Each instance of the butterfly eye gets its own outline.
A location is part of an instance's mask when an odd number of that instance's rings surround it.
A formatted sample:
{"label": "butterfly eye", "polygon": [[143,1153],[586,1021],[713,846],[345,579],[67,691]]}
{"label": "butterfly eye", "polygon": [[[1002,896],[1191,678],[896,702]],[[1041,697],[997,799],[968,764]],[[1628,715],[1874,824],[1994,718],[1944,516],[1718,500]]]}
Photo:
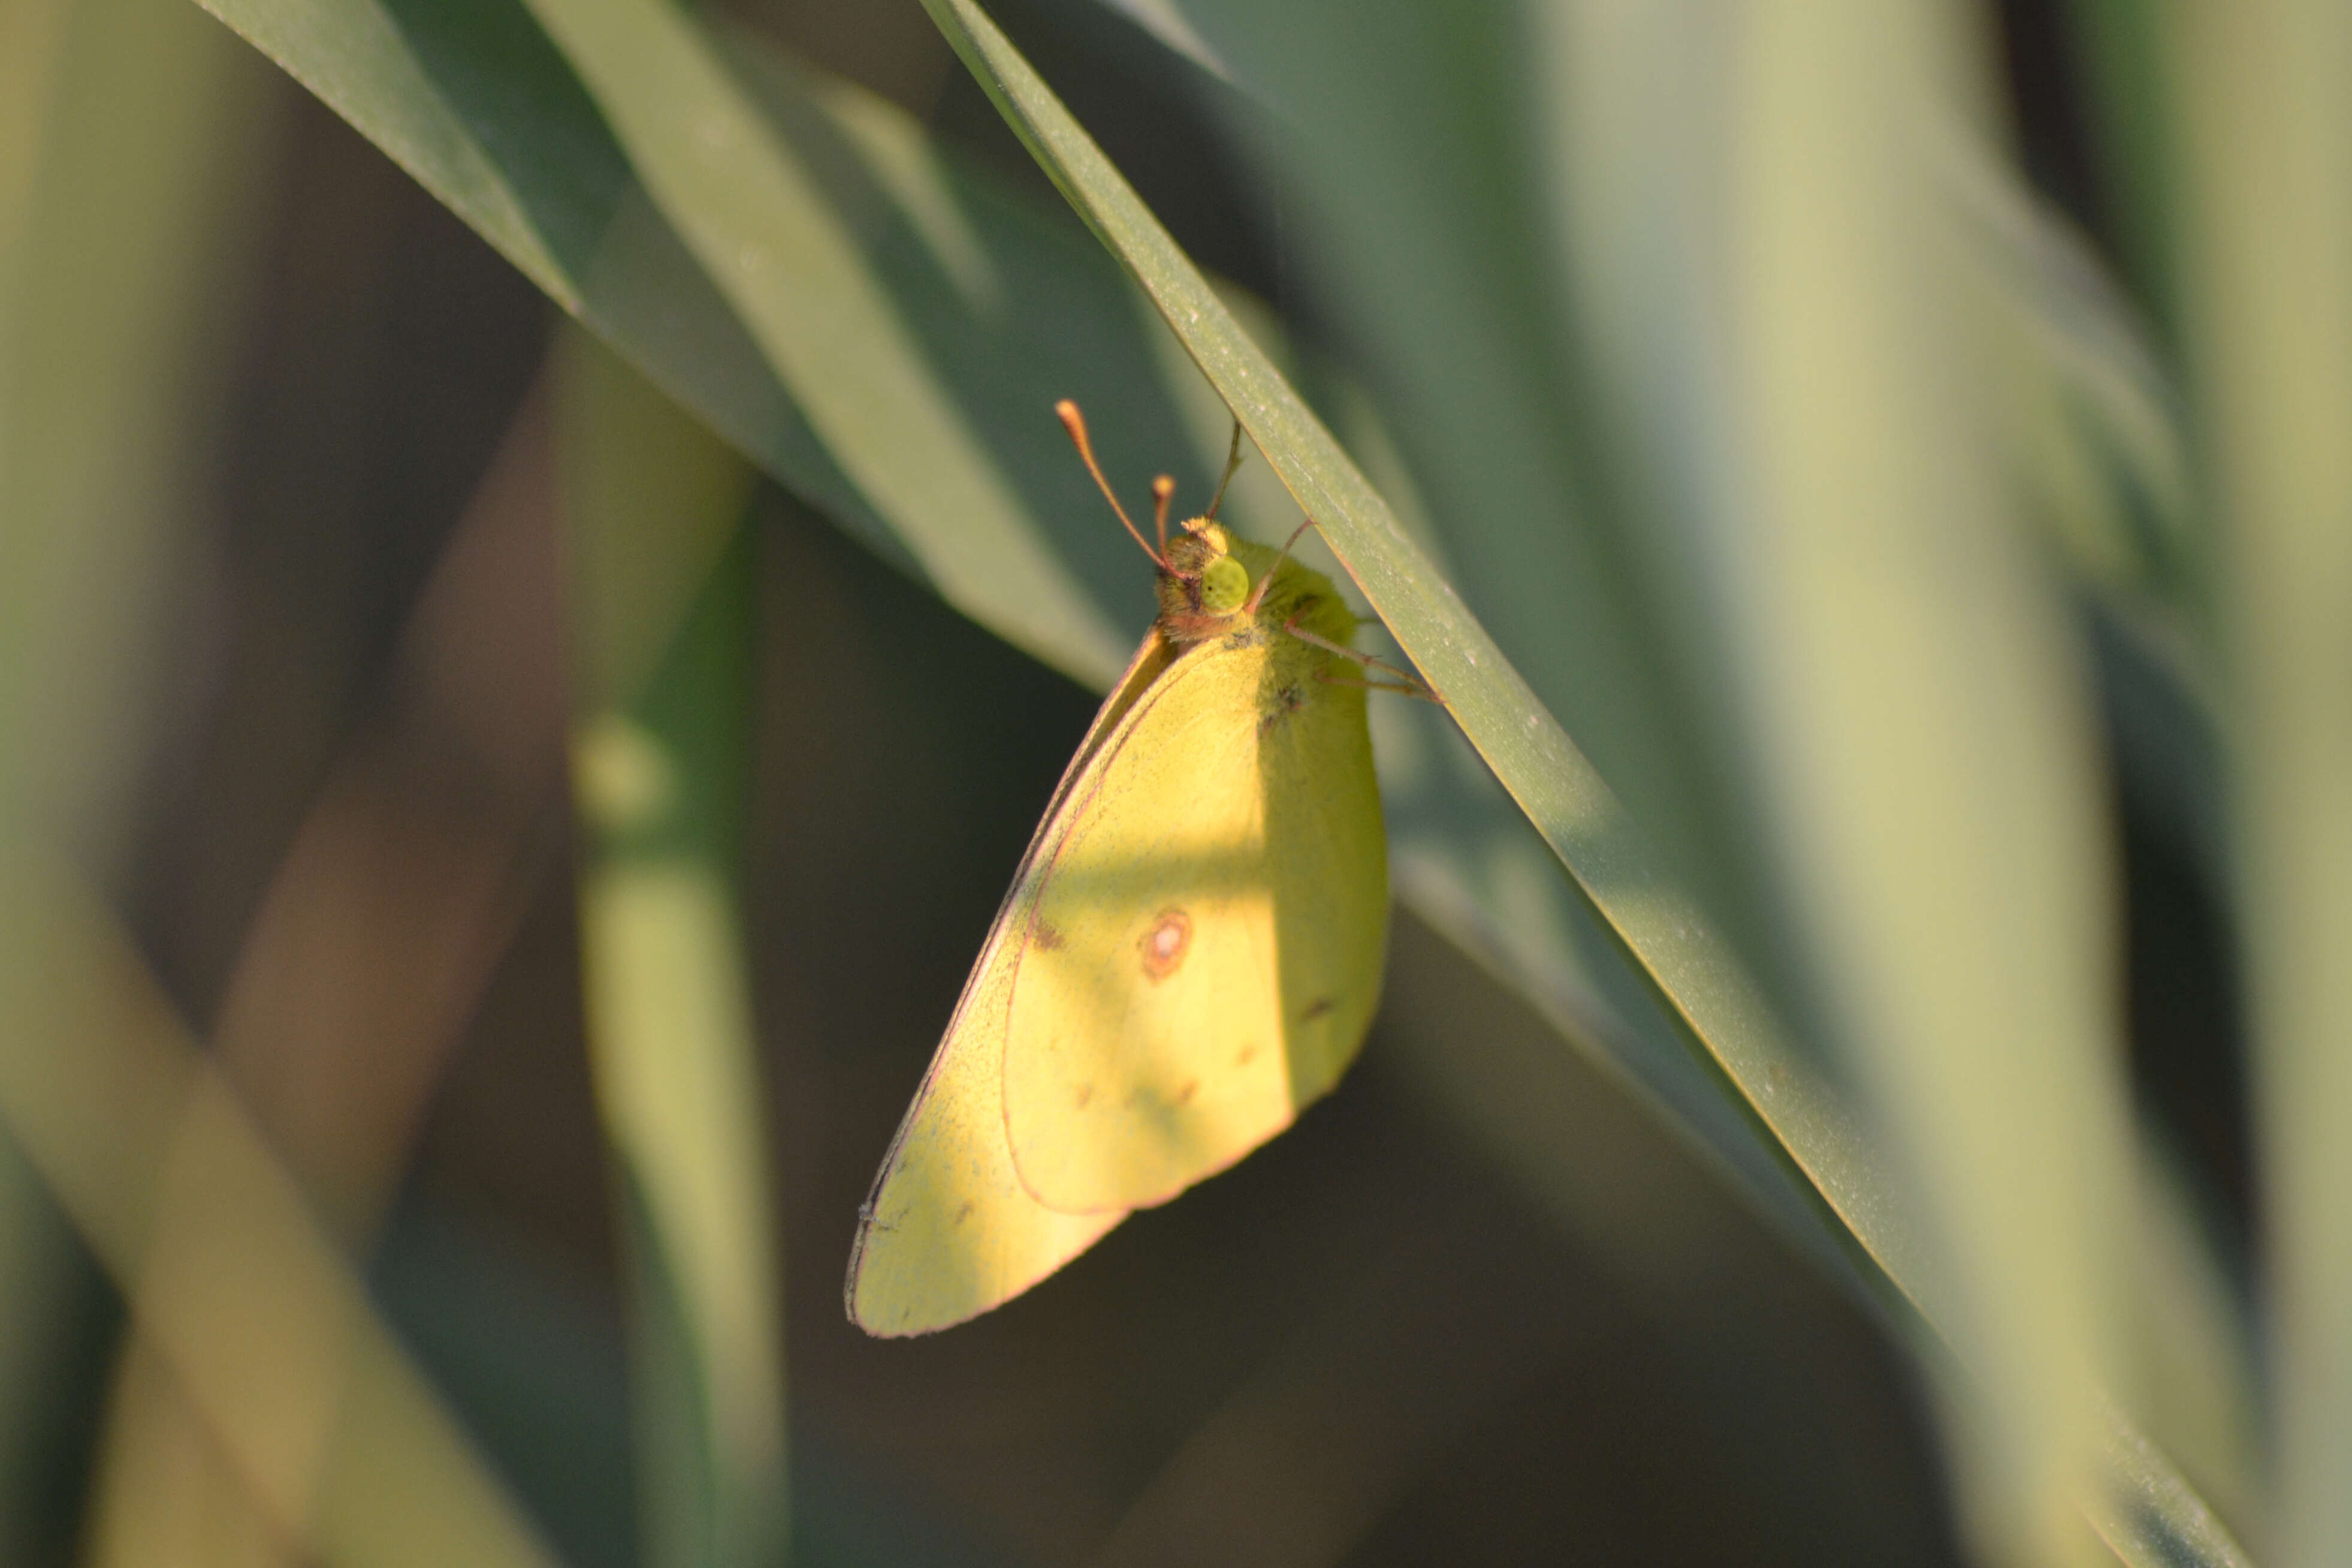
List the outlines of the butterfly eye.
{"label": "butterfly eye", "polygon": [[1226,614],[1239,609],[1248,598],[1250,586],[1247,570],[1235,559],[1228,555],[1217,558],[1204,568],[1201,578],[1202,608],[1211,613]]}

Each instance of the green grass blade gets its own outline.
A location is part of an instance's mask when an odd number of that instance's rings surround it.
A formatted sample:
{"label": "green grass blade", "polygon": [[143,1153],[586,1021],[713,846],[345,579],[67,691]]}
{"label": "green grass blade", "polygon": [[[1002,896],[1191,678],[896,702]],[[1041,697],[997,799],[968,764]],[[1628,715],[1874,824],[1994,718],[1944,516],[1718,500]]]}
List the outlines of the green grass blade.
{"label": "green grass blade", "polygon": [[1159,40],[1164,47],[1222,80],[1232,81],[1230,70],[1174,0],[1104,0],[1104,4],[1123,15]]}
{"label": "green grass blade", "polygon": [[1463,730],[1738,1094],[1807,1174],[1852,1236],[1936,1322],[1958,1317],[1951,1287],[1890,1195],[1899,1189],[1874,1167],[1874,1151],[1782,1037],[1736,960],[1660,872],[1655,856],[1568,737],[1459,602],[1313,413],[1297,400],[1101,154],[989,20],[968,0],[926,0],[935,17],[1074,205],[1134,273],[1326,536],[1407,653],[1443,695]]}
{"label": "green grass blade", "polygon": [[2251,983],[2252,1076],[2264,1213],[2277,1561],[2300,1566],[2352,1561],[2352,708],[2343,695],[2352,646],[2352,14],[2320,0],[2275,0],[2161,16],[2164,52],[2179,85],[2184,185],[2180,245],[2184,327],[2210,422],[2222,627],[2235,750],[2231,804],[2243,960]]}
{"label": "green grass blade", "polygon": [[761,1065],[751,1013],[735,872],[747,776],[751,538],[744,515],[753,474],[743,460],[582,333],[561,340],[553,377],[569,538],[576,654],[574,777],[583,838],[579,889],[585,1014],[599,1109],[617,1158],[631,1261],[632,1370],[645,1561],[661,1564],[764,1564],[781,1562],[788,1535],[782,1311]]}
{"label": "green grass blade", "polygon": [[2083,1504],[2084,1515],[2115,1555],[2132,1568],[2252,1568],[2253,1562],[2169,1458],[2125,1416],[2105,1404],[2098,1412],[2105,1481]]}
{"label": "green grass blade", "polygon": [[1959,124],[1977,87],[1954,20],[1923,9],[1864,48],[1854,12],[1803,3],[1761,7],[1736,67],[1730,305],[1734,429],[1751,457],[1743,530],[1718,587],[1737,695],[1755,717],[1748,749],[1780,865],[1793,947],[1819,988],[1819,1036],[1835,1043],[1880,1134],[1903,1161],[1901,1197],[1927,1226],[1950,1292],[1925,1303],[1963,1372],[1942,1384],[1965,1521],[1989,1560],[2063,1561],[2098,1458],[2088,1384],[2112,1385],[2129,1370],[2122,1306],[2134,1270],[2136,1185],[2108,967],[2117,947],[2095,717],[2060,594],[2012,515],[2005,488],[2000,365],[1989,358],[1982,253],[1922,166],[1935,132]]}
{"label": "green grass blade", "polygon": [[520,0],[202,0],[198,2],[342,116],[565,309],[596,329],[654,380],[769,469],[902,565],[914,562],[828,455],[719,292],[652,205],[592,99]]}
{"label": "green grass blade", "polygon": [[[1735,1084],[1759,1085],[1757,1113],[1819,1162],[1823,1192],[1867,1205],[1869,1153],[1815,1073],[1781,1040],[1756,990],[1685,899],[1663,878],[1641,831],[1314,414],[1289,388],[1118,175],[989,20],[966,0],[930,0],[932,13],[1080,213],[1130,267],[1340,559],[1497,779],[1604,915],[1611,928]],[[1892,1256],[1908,1253],[1900,1230],[1872,1227]]]}
{"label": "green grass blade", "polygon": [[532,0],[535,12],[571,59],[625,146],[651,197],[697,256],[849,478],[893,528],[919,550],[927,572],[952,602],[974,598],[978,581],[1039,607],[1040,650],[1066,669],[1116,666],[1125,641],[1093,610],[1064,567],[1026,524],[1016,491],[912,335],[793,142],[772,133],[752,98],[688,16],[660,0]]}

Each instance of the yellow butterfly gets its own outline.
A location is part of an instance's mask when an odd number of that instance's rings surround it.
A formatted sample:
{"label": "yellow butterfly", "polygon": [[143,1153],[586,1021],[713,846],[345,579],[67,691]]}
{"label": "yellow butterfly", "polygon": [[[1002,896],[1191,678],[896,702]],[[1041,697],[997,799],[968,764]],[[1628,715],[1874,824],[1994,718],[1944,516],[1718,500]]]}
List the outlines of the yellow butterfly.
{"label": "yellow butterfly", "polygon": [[1248,1154],[1333,1086],[1360,1048],[1381,986],[1388,904],[1386,843],[1367,721],[1367,688],[1426,691],[1361,679],[1350,663],[1389,669],[1348,646],[1357,621],[1328,580],[1276,551],[1233,536],[1213,518],[1240,455],[1240,428],[1210,511],[1166,538],[1172,480],[1156,481],[1158,549],[1144,539],[1101,475],[1075,404],[1056,409],[1111,507],[1157,565],[1160,618],[1091,725],[1021,863],[940,1044],[861,1210],[845,1293],[850,1319],[874,1335],[916,1335],[962,1322],[1024,1291],[1086,1249],[1135,1208],[1159,1204]]}

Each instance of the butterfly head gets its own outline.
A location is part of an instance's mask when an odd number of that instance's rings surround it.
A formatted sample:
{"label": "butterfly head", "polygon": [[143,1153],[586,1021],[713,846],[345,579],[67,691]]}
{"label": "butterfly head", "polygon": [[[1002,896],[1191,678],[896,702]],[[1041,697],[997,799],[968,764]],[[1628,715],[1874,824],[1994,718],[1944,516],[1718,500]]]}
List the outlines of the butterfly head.
{"label": "butterfly head", "polygon": [[1288,559],[1288,545],[1279,551],[1234,538],[1215,518],[1226,487],[1240,462],[1242,428],[1237,422],[1223,476],[1207,513],[1181,523],[1173,538],[1169,538],[1168,518],[1175,481],[1164,474],[1153,481],[1155,546],[1130,519],[1095,458],[1083,418],[1074,402],[1064,400],[1055,407],[1089,473],[1121,523],[1159,570],[1160,632],[1181,648],[1265,624],[1279,628],[1304,626],[1324,642],[1344,642],[1354,628],[1354,618],[1323,578]]}
{"label": "butterfly head", "polygon": [[1180,587],[1188,609],[1213,614],[1230,614],[1241,610],[1249,599],[1253,578],[1248,568],[1236,553],[1234,538],[1222,525],[1204,517],[1185,521],[1179,535],[1169,542],[1162,560],[1163,597],[1166,587]]}
{"label": "butterfly head", "polygon": [[1234,539],[1222,526],[1204,517],[1186,521],[1166,548],[1158,583],[1161,631],[1181,646],[1234,631],[1252,619],[1254,574],[1235,551]]}
{"label": "butterfly head", "polygon": [[1186,523],[1169,543],[1159,580],[1160,628],[1168,639],[1181,647],[1258,627],[1276,631],[1296,624],[1328,642],[1346,643],[1355,631],[1355,617],[1327,579],[1279,550],[1231,535],[1222,525],[1199,518]]}

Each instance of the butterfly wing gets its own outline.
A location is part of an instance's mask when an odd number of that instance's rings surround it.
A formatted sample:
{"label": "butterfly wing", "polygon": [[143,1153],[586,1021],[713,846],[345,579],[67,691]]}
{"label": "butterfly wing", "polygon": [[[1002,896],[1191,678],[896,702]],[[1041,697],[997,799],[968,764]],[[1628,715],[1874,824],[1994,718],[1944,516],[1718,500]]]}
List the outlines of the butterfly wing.
{"label": "butterfly wing", "polygon": [[1092,1244],[1125,1217],[1121,1209],[1071,1215],[1045,1208],[1019,1183],[1004,1138],[1000,1051],[1013,964],[1008,944],[987,953],[861,1218],[845,1291],[850,1318],[868,1333],[890,1337],[928,1333],[965,1321],[1026,1290]]}
{"label": "butterfly wing", "polygon": [[1162,1201],[1258,1146],[1333,1085],[1360,1046],[1378,998],[1387,924],[1386,848],[1361,688],[1323,678],[1348,670],[1328,654],[1275,631],[1256,629],[1189,650],[1135,705],[1077,779],[1034,870],[1038,883],[1013,965],[1003,1053],[1005,1130],[1020,1183],[1048,1210],[1111,1215]]}
{"label": "butterfly wing", "polygon": [[1043,1207],[1019,1182],[1005,1143],[1002,1059],[1013,985],[1042,850],[1060,835],[1067,800],[1118,724],[1173,659],[1172,652],[1155,632],[1146,642],[1097,716],[1060,784],[993,925],[947,1031],[887,1154],[859,1219],[845,1290],[849,1318],[871,1334],[895,1336],[929,1333],[964,1321],[1018,1294],[1088,1247],[1124,1217],[1122,1211],[1066,1214]]}

